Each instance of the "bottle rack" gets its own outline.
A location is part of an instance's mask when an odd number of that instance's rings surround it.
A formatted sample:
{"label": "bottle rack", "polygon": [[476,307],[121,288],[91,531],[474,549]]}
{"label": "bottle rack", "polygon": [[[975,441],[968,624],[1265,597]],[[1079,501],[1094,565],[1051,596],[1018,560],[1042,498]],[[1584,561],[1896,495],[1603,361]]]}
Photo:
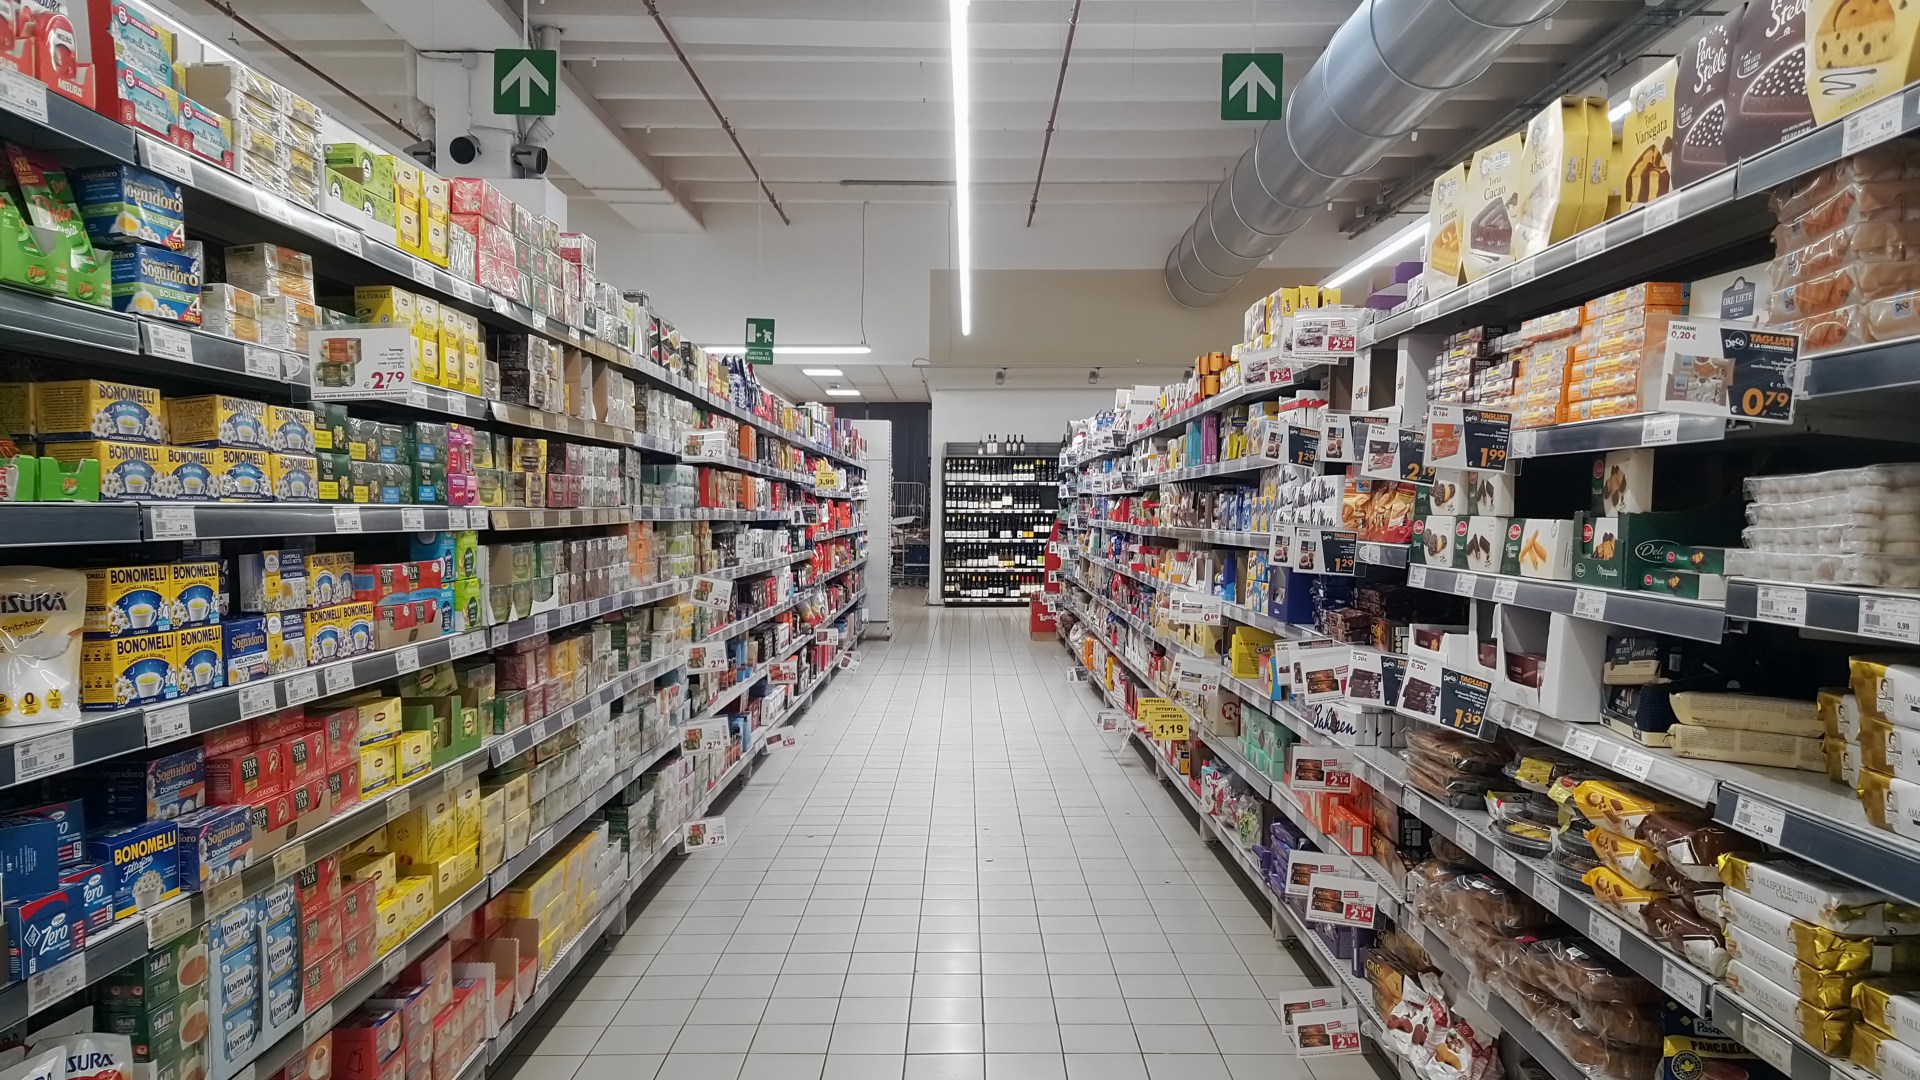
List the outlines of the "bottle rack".
{"label": "bottle rack", "polygon": [[945,444],[938,467],[940,478],[936,503],[941,524],[937,562],[939,571],[934,590],[940,602],[980,606],[1024,604],[1044,586],[1047,541],[1059,504],[1059,444],[1027,441],[1021,453],[981,453],[983,442]]}

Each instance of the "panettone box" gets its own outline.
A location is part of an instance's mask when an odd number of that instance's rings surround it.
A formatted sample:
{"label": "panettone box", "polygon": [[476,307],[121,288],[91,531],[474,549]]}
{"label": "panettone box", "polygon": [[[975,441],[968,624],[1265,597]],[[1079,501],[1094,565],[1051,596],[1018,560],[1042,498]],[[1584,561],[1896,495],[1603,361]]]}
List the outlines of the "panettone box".
{"label": "panettone box", "polygon": [[1815,122],[1808,94],[1808,0],[1749,0],[1737,19],[1727,86],[1729,117],[1728,160],[1746,159],[1813,128]]}
{"label": "panettone box", "polygon": [[1672,168],[1675,149],[1675,87],[1678,69],[1677,59],[1670,59],[1633,85],[1630,92],[1630,110],[1623,121],[1623,143],[1626,173],[1621,182],[1624,202],[1629,208],[1650,202],[1669,192],[1673,186]]}
{"label": "panettone box", "polygon": [[1815,123],[1826,124],[1854,110],[1894,94],[1916,77],[1916,64],[1920,64],[1920,7],[1907,0],[1813,0],[1807,7],[1811,61],[1807,76],[1807,88]]}

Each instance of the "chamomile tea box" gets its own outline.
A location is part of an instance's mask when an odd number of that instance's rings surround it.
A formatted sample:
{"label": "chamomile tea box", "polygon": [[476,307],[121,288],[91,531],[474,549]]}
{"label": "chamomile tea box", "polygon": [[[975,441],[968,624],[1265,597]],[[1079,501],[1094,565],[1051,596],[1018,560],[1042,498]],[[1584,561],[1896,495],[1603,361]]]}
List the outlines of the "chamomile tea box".
{"label": "chamomile tea box", "polygon": [[81,169],[74,174],[77,200],[89,236],[95,243],[109,248],[139,243],[180,250],[185,247],[184,200],[179,183],[130,164]]}
{"label": "chamomile tea box", "polygon": [[113,252],[111,275],[112,307],[116,310],[166,319],[197,326],[202,322],[202,287],[204,283],[204,260],[200,243],[188,242],[184,251],[142,245]]}
{"label": "chamomile tea box", "polygon": [[71,381],[34,383],[29,388],[34,434],[44,441],[89,440],[105,439],[158,444],[169,442],[167,412],[160,391],[152,388],[98,380],[75,380]]}

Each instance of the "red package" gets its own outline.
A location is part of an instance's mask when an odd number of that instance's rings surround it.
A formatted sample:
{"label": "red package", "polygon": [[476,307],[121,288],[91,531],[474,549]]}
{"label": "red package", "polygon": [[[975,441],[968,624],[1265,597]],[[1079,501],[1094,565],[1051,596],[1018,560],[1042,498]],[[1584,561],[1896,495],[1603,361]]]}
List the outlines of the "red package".
{"label": "red package", "polygon": [[326,758],[326,768],[332,771],[358,762],[359,709],[356,705],[337,708],[311,710],[308,714],[309,720],[321,734]]}
{"label": "red package", "polygon": [[301,708],[289,708],[248,720],[252,743],[258,745],[281,741],[289,737],[312,729],[313,723]]}
{"label": "red package", "polygon": [[347,764],[327,774],[325,780],[333,814],[340,814],[359,805],[361,797],[358,762]]}
{"label": "red package", "polygon": [[323,908],[332,908],[338,901],[341,887],[339,855],[328,855],[320,858],[298,871],[295,879],[303,917],[309,916]]}
{"label": "red package", "polygon": [[231,724],[205,733],[203,737],[203,753],[208,759],[242,750],[254,744],[250,723],[243,722]]}
{"label": "red package", "polygon": [[284,764],[283,747],[277,742],[207,758],[205,765],[206,785],[210,803],[217,805],[229,805],[254,802],[262,796],[279,792],[283,784]]}
{"label": "red package", "polygon": [[269,833],[284,829],[295,822],[298,817],[292,794],[284,791],[260,793],[248,802],[253,818],[254,831],[257,839],[262,833]]}
{"label": "red package", "polygon": [[303,1000],[305,1010],[310,1013],[333,996],[343,984],[344,951],[337,948],[323,954],[310,954],[304,969]]}
{"label": "red package", "polygon": [[453,1000],[453,977],[452,972],[454,949],[450,942],[443,941],[439,945],[403,970],[401,977],[403,981],[423,986],[428,989],[430,995],[429,1002],[434,1009],[443,1008]]}
{"label": "red package", "polygon": [[384,1074],[383,1066],[400,1052],[403,1040],[403,1025],[398,1011],[368,1005],[332,1028],[335,1054],[335,1075],[345,1080],[378,1080]]}
{"label": "red package", "polygon": [[342,884],[338,906],[343,943],[349,944],[361,934],[371,934],[375,931],[376,917],[377,883],[373,878],[357,882]]}
{"label": "red package", "polygon": [[328,765],[324,731],[309,730],[282,740],[285,773],[284,783],[290,788],[296,784],[305,782],[309,777],[324,773]]}
{"label": "red package", "polygon": [[310,909],[303,907],[303,921],[302,954],[308,956],[320,956],[337,950],[343,942],[339,908],[334,903]]}
{"label": "red package", "polygon": [[[348,934],[338,954],[342,959],[338,985],[344,986],[350,981],[358,978],[371,969],[378,958],[376,929],[370,926],[358,934]],[[371,913],[371,893],[369,893],[367,910]]]}

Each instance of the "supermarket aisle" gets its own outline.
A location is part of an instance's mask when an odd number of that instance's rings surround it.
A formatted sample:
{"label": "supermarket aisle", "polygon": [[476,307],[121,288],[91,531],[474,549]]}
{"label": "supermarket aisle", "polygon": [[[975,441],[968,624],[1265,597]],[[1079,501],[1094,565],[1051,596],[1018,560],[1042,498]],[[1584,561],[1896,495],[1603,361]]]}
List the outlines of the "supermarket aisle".
{"label": "supermarket aisle", "polygon": [[839,679],[799,725],[799,746],[774,752],[726,809],[732,847],[685,862],[607,954],[518,1046],[520,1076],[533,1080],[1370,1080],[1373,1072],[1356,1056],[1306,1065],[1288,1054],[1268,996],[1307,985],[1299,969],[1132,748],[1113,749],[1092,724],[1094,695],[1068,680],[1069,660],[1057,640],[1029,641],[1024,612],[897,607],[893,641],[867,643],[859,671]]}

